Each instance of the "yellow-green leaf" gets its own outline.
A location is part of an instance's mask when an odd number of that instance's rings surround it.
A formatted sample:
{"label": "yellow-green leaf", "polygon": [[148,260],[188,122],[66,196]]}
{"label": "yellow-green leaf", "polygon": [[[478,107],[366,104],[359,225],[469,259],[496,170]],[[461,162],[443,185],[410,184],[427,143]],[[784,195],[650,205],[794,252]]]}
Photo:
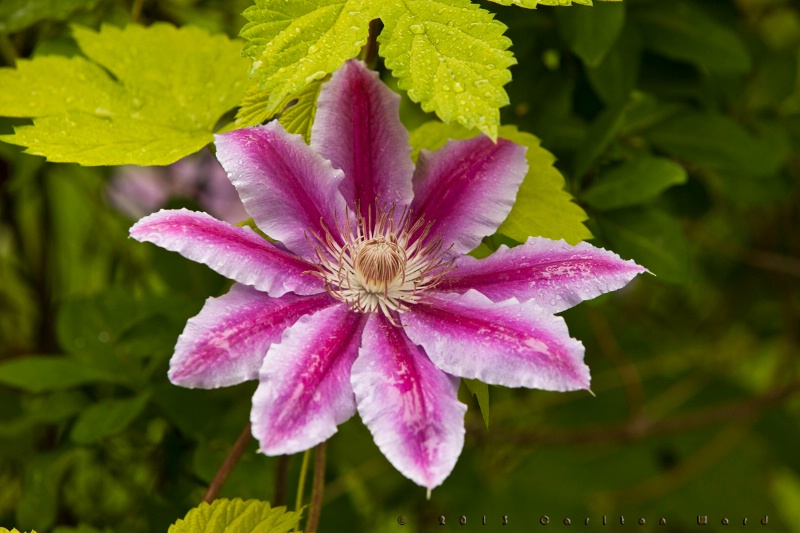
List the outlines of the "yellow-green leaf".
{"label": "yellow-green leaf", "polygon": [[321,81],[315,81],[308,85],[297,94],[295,103],[286,109],[279,117],[279,121],[288,132],[302,135],[307,144],[310,143],[310,135],[317,108],[317,101],[323,82]]}
{"label": "yellow-green leaf", "polygon": [[75,39],[86,57],[44,56],[18,62],[16,69],[0,68],[0,116],[33,117],[34,125],[17,127],[15,134],[1,137],[4,141],[28,147],[27,152],[58,162],[75,162],[85,165],[168,164],[197,151],[213,140],[212,132],[221,116],[241,102],[247,79],[247,61],[240,56],[240,44],[222,35],[213,36],[197,27],[176,28],[165,23],[146,27],[131,25],[123,29],[105,25],[99,32],[80,27],[74,27]]}
{"label": "yellow-green leaf", "polygon": [[249,21],[239,34],[248,40],[242,52],[252,59],[251,75],[255,82],[237,116],[237,124],[241,126],[253,125],[270,118],[282,110],[286,102],[297,96],[300,91],[313,81],[322,79],[343,65],[346,60],[356,56],[368,38],[370,20],[376,16],[377,3],[366,0],[307,0],[303,2],[279,0],[256,0],[256,4],[242,13]]}
{"label": "yellow-green leaf", "polygon": [[[489,0],[491,1],[506,6],[515,5],[526,8],[535,8],[539,5],[552,6],[571,6],[573,3],[582,5],[591,6],[593,5],[592,0]],[[623,0],[603,0],[601,1],[617,2]]]}
{"label": "yellow-green leaf", "polygon": [[299,521],[301,517],[300,512],[287,512],[285,507],[272,508],[268,502],[253,500],[244,501],[238,498],[233,500],[217,499],[210,504],[202,503],[197,507],[190,510],[184,518],[179,520],[169,528],[168,533],[284,533],[292,529]]}
{"label": "yellow-green leaf", "polygon": [[[529,165],[529,170],[519,190],[516,201],[508,217],[500,227],[499,232],[519,242],[524,242],[530,236],[541,236],[553,239],[563,239],[572,244],[593,237],[583,223],[588,217],[581,207],[574,203],[571,195],[563,189],[565,181],[562,175],[553,165],[555,158],[550,152],[540,146],[540,140],[531,134],[519,131],[513,126],[500,126],[499,136],[527,147],[526,157]],[[436,150],[449,139],[465,139],[475,136],[479,132],[467,130],[456,125],[448,125],[435,121],[424,124],[411,132],[412,158],[416,159],[420,149]]]}
{"label": "yellow-green leaf", "polygon": [[381,43],[379,50],[387,65],[399,80],[399,87],[407,91],[412,100],[421,104],[424,111],[434,111],[445,123],[457,122],[468,129],[477,128],[496,140],[499,123],[499,108],[510,103],[503,87],[512,78],[508,67],[517,63],[509,49],[511,42],[504,34],[506,26],[493,19],[493,15],[467,0],[403,0],[392,4],[385,4],[381,16],[387,26],[377,40]]}

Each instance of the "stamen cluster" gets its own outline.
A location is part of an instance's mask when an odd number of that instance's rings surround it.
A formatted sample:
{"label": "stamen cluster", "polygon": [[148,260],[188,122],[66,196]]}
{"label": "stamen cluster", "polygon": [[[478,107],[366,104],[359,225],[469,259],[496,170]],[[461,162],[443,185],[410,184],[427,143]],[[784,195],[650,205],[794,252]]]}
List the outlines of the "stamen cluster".
{"label": "stamen cluster", "polygon": [[433,222],[426,223],[423,215],[412,222],[411,211],[405,207],[396,222],[394,205],[386,209],[376,206],[374,223],[371,209],[363,217],[357,205],[355,217],[346,209],[341,226],[338,218],[334,234],[323,223],[324,237],[314,233],[317,271],[312,273],[324,281],[325,290],[333,297],[347,304],[351,310],[368,313],[380,311],[395,324],[393,313],[407,309],[407,305],[420,301],[423,292],[436,286],[445,274],[454,269],[452,258],[447,260],[441,237],[428,238]]}

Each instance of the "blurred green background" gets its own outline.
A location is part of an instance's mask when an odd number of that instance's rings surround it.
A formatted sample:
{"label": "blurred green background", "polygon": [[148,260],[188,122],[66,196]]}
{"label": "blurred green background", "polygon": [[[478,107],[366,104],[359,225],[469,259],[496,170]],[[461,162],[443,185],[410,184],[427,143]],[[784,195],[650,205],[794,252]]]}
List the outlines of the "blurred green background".
{"label": "blurred green background", "polygon": [[[798,355],[800,256],[800,157],[800,6],[787,0],[628,0],[618,3],[530,10],[481,3],[506,24],[518,60],[502,119],[536,135],[557,157],[570,191],[589,214],[594,242],[648,267],[656,276],[641,276],[625,289],[564,312],[572,334],[583,341],[596,395],[490,388],[490,425],[487,431],[474,398],[461,390],[468,405],[466,447],[452,475],[431,497],[388,465],[357,417],[343,425],[329,443],[321,531],[417,532],[430,531],[537,531],[545,514],[559,531],[565,518],[584,530],[621,530],[619,516],[635,531],[695,532],[697,515],[709,516],[703,531],[752,530],[800,533],[800,377]],[[133,220],[109,200],[109,182],[120,170],[49,164],[0,142],[0,526],[70,533],[163,531],[198,502],[248,418],[254,383],[215,391],[184,390],[168,383],[165,372],[176,338],[207,297],[224,293],[228,282],[201,265],[126,237]],[[3,0],[0,4],[0,55],[4,66],[37,54],[77,54],[68,25],[165,21],[237,35],[246,0]],[[256,455],[253,441],[221,492],[222,496],[293,502],[301,457],[289,460],[287,487],[275,490],[279,459]],[[176,187],[166,205],[200,208],[198,196]],[[429,118],[405,98],[402,117],[412,129]],[[0,119],[0,132],[7,133],[20,120]]]}

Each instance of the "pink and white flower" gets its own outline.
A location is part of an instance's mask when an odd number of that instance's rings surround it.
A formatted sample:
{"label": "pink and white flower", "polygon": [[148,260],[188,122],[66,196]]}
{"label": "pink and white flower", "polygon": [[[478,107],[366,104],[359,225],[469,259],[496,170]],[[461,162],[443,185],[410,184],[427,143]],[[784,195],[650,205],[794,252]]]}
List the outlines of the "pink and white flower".
{"label": "pink and white flower", "polygon": [[288,134],[277,121],[216,136],[217,156],[258,227],[281,244],[268,243],[249,228],[237,227],[188,210],[162,211],[139,220],[130,235],[180,253],[238,282],[226,295],[209,299],[199,315],[189,320],[177,344],[168,375],[173,383],[188,387],[214,388],[259,378],[251,415],[253,431],[263,453],[270,455],[297,453],[328,439],[342,423],[358,412],[385,456],[403,474],[428,489],[438,486],[451,472],[463,447],[465,406],[457,400],[458,377],[478,379],[490,384],[564,391],[589,388],[590,378],[581,343],[570,337],[564,319],[552,314],[625,285],[645,269],[606,250],[534,237],[512,249],[503,247],[482,261],[465,255],[495,231],[509,213],[527,168],[524,148],[501,138],[496,144],[484,136],[449,143],[435,152],[422,151],[414,168],[408,134],[399,121],[397,96],[359,62],[350,61],[322,89],[309,147],[298,135]]}

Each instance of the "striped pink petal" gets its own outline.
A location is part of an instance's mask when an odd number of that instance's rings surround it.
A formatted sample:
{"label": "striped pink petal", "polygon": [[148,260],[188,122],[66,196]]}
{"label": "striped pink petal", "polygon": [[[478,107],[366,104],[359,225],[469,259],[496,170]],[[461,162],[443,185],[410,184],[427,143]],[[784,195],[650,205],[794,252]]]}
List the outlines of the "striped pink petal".
{"label": "striped pink petal", "polygon": [[431,362],[422,349],[412,343],[401,328],[393,326],[383,314],[371,314],[366,326],[358,358],[353,366],[351,381],[356,398],[360,416],[371,432],[377,445],[395,468],[416,483],[431,489],[441,484],[453,469],[464,444],[464,414],[467,407],[456,399],[459,380],[442,372]]}
{"label": "striped pink petal", "polygon": [[175,384],[191,388],[215,388],[233,385],[256,378],[269,346],[280,339],[284,330],[293,324],[301,317],[337,303],[325,293],[312,296],[302,296],[287,294],[279,298],[273,298],[264,293],[243,285],[235,284],[228,293],[218,298],[209,298],[198,315],[190,319],[178,340],[170,365],[169,378]]}
{"label": "striped pink petal", "polygon": [[528,167],[525,156],[526,148],[504,139],[499,139],[495,145],[485,134],[468,140],[450,141],[435,152],[421,151],[413,179],[414,197],[412,208],[414,214],[423,215],[427,221],[434,221],[430,236],[441,235],[445,248],[453,243],[453,255],[466,253],[477,247],[483,237],[493,234],[509,213]]}
{"label": "striped pink petal", "polygon": [[480,380],[487,383],[513,387],[524,387],[563,391],[589,388],[589,369],[583,362],[583,345],[570,337],[564,318],[546,313],[532,301],[520,303],[513,299],[500,302],[493,302],[475,290],[462,294],[436,294],[402,315],[407,335],[415,343],[422,347],[437,367],[453,375]]}
{"label": "striped pink petal", "polygon": [[267,353],[259,375],[260,383],[254,396],[251,417],[253,434],[260,442],[260,451],[268,455],[292,454],[309,448],[327,439],[336,432],[337,426],[355,414],[356,406],[350,382],[350,371],[358,352],[365,315],[348,311],[344,305],[337,305],[302,318],[285,332],[279,344],[273,344]]}
{"label": "striped pink petal", "polygon": [[207,265],[217,272],[240,283],[252,286],[273,296],[280,296],[288,292],[303,294],[315,294],[323,291],[322,285],[316,277],[303,273],[315,267],[290,253],[277,247],[247,227],[238,227],[218,220],[205,213],[182,210],[163,210],[140,219],[130,230],[130,235],[140,242],[150,242],[171,251],[175,251],[187,258]]}
{"label": "striped pink petal", "polygon": [[359,203],[364,217],[371,208],[374,217],[376,197],[384,204],[399,206],[398,214],[412,199],[411,180],[414,168],[410,155],[409,134],[398,118],[400,97],[380,81],[377,72],[368,70],[362,62],[353,60],[348,62],[333,74],[331,79],[321,90],[311,136],[311,147],[343,172],[345,177],[339,188],[348,204],[354,206]]}
{"label": "striped pink petal", "polygon": [[636,276],[647,270],[632,261],[622,259],[614,253],[582,242],[575,246],[570,245],[563,241],[555,241],[539,237],[530,237],[527,242],[512,249],[502,245],[492,256],[479,260],[465,255],[455,261],[457,269],[452,272],[437,286],[437,290],[464,293],[472,287],[496,302],[506,300],[513,297],[521,301],[533,299],[541,308],[550,313],[559,312],[605,293],[622,288]]}
{"label": "striped pink petal", "polygon": [[269,236],[281,242],[290,250],[307,259],[313,258],[314,254],[309,240],[314,232],[323,236],[325,226],[332,230],[336,225],[336,215],[343,216],[345,203],[337,188],[343,178],[342,171],[333,168],[329,162],[314,152],[299,135],[288,134],[277,120],[266,125],[237,130],[215,136],[218,158],[237,190],[247,211],[254,219],[257,226]]}

